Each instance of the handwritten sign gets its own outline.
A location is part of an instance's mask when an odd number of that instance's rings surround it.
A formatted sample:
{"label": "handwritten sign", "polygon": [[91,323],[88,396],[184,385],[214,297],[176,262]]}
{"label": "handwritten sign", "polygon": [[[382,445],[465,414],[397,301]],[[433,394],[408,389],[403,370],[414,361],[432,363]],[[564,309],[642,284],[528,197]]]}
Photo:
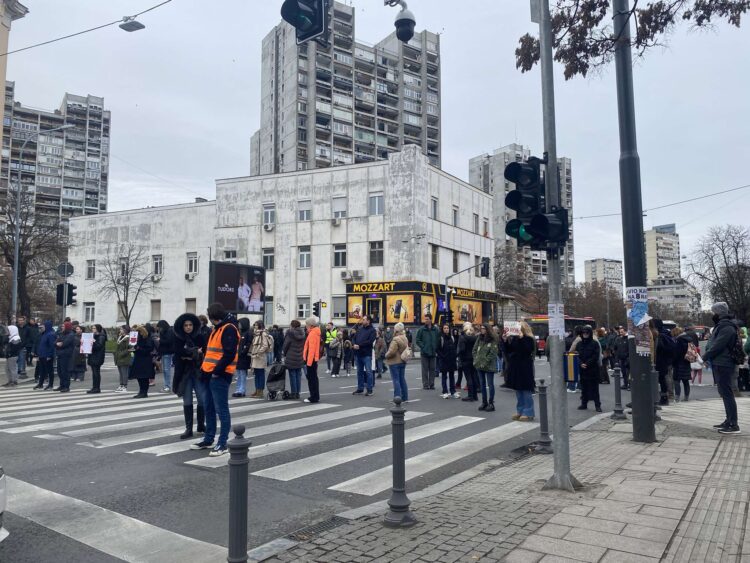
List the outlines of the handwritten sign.
{"label": "handwritten sign", "polygon": [[91,354],[93,350],[94,337],[94,333],[83,333],[81,336],[80,354]]}
{"label": "handwritten sign", "polygon": [[136,346],[138,338],[138,332],[136,331],[131,331],[129,334],[129,346]]}
{"label": "handwritten sign", "polygon": [[626,289],[626,300],[628,327],[628,333],[635,338],[636,344],[636,354],[643,356],[648,356],[651,352],[651,337],[647,322],[652,318],[648,314],[648,293],[646,287],[630,287]]}
{"label": "handwritten sign", "polygon": [[521,321],[512,321],[507,323],[506,321],[505,326],[508,330],[508,336],[521,336]]}

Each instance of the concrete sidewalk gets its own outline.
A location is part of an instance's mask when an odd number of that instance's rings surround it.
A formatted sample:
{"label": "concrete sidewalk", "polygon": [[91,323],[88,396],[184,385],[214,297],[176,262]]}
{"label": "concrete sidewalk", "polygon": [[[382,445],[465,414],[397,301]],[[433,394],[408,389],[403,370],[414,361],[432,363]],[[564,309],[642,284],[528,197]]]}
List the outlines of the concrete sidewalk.
{"label": "concrete sidewalk", "polygon": [[[289,549],[266,559],[256,550],[256,560],[335,562],[452,562],[456,561],[559,562],[571,561],[600,562],[729,562],[750,561],[750,523],[748,516],[750,481],[750,425],[746,434],[721,436],[710,427],[723,420],[723,404],[718,400],[684,402],[663,409],[657,444],[634,444],[628,423],[616,424],[605,417],[571,434],[571,463],[574,474],[586,487],[575,494],[541,490],[544,482],[552,473],[552,456],[535,455],[489,470],[442,492],[416,500],[411,506],[420,523],[408,530],[391,530],[382,525],[383,510],[354,520],[335,519],[326,532],[309,531],[302,542],[282,541]],[[738,399],[740,424],[750,420],[750,399]]]}

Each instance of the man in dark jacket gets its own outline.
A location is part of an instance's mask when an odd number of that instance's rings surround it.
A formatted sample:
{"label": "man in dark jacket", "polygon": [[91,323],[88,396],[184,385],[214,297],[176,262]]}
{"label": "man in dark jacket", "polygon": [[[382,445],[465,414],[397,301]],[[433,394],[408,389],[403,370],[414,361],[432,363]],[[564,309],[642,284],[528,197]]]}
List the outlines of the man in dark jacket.
{"label": "man in dark jacket", "polygon": [[86,394],[97,394],[101,392],[101,368],[105,360],[107,335],[100,324],[93,325],[94,341],[92,347],[92,352],[88,357],[88,363],[92,370],[92,387]]}
{"label": "man in dark jacket", "polygon": [[54,390],[62,393],[69,392],[70,384],[70,371],[75,345],[75,338],[72,323],[68,321],[63,323],[63,331],[58,337],[56,343],[57,361],[59,384]]}
{"label": "man in dark jacket", "polygon": [[593,330],[591,326],[585,325],[581,333],[581,340],[576,347],[576,351],[579,357],[581,390],[582,388],[581,405],[577,408],[580,410],[586,410],[589,401],[593,401],[597,412],[602,412],[599,391],[599,361],[601,350],[600,346],[593,338]]}
{"label": "man in dark jacket", "polygon": [[726,420],[722,423],[714,426],[721,434],[735,434],[740,432],[738,421],[737,405],[732,388],[732,378],[737,366],[731,353],[737,344],[738,332],[738,326],[730,314],[727,303],[723,302],[716,302],[711,308],[715,325],[703,356],[704,362],[710,362],[718,388],[719,393],[723,401],[726,415]]}
{"label": "man in dark jacket", "polygon": [[628,390],[630,389],[629,366],[629,344],[627,330],[621,326],[618,329],[618,334],[613,343],[613,355],[617,362],[620,368],[622,377],[622,389]]}
{"label": "man in dark jacket", "polygon": [[370,323],[370,319],[368,315],[363,315],[361,319],[360,324],[352,340],[355,359],[357,370],[357,381],[358,385],[353,394],[361,394],[365,392],[366,385],[366,396],[373,395],[374,379],[372,369],[372,354],[373,348],[376,338],[376,332]]}
{"label": "man in dark jacket", "polygon": [[30,351],[33,347],[34,341],[33,331],[38,329],[30,327],[25,316],[18,316],[17,326],[21,340],[21,347],[17,359],[17,363],[19,379],[24,379],[28,378],[26,372],[27,362],[27,358],[30,357]]}
{"label": "man in dark jacket", "polygon": [[435,389],[434,383],[436,372],[436,356],[439,338],[439,331],[432,323],[432,316],[426,313],[424,325],[418,329],[416,336],[416,344],[420,351],[422,381],[423,389]]}
{"label": "man in dark jacket", "polygon": [[[44,331],[40,337],[37,349],[39,370],[39,379],[37,384],[33,389],[40,389],[44,388],[49,390],[53,387],[54,377],[54,368],[55,344],[57,337],[52,327],[52,321],[44,321]],[[49,379],[46,388],[44,386],[45,378]]]}
{"label": "man in dark jacket", "polygon": [[207,449],[212,447],[216,433],[217,415],[221,424],[219,437],[216,446],[209,452],[211,457],[227,454],[227,443],[231,422],[228,401],[230,385],[237,365],[240,336],[233,316],[225,311],[224,307],[219,303],[213,303],[208,307],[207,315],[214,328],[209,337],[207,344],[198,385],[206,418],[206,428],[203,440],[193,445],[191,449]]}

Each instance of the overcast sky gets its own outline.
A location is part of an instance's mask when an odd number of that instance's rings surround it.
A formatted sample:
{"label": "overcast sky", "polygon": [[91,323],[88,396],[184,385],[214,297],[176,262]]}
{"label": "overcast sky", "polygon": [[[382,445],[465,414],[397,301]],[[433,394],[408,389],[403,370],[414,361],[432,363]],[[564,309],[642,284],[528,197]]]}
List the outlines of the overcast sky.
{"label": "overcast sky", "polygon": [[[128,34],[115,26],[9,56],[7,78],[16,82],[16,99],[27,105],[47,109],[58,108],[65,92],[103,96],[112,118],[109,210],[191,201],[196,195],[214,199],[214,179],[249,173],[249,137],[259,127],[261,40],[279,20],[280,0],[175,0],[139,18],[147,29]],[[645,209],[750,183],[747,162],[750,157],[750,105],[748,101],[750,33],[721,24],[711,32],[689,32],[683,25],[670,39],[669,48],[652,50],[635,68],[635,96]],[[523,143],[542,155],[540,70],[522,75],[515,67],[514,51],[519,36],[536,28],[529,20],[528,0],[408,0],[419,28],[441,33],[443,168],[466,181],[469,158],[512,142]],[[556,88],[558,154],[573,159],[574,218],[619,211],[618,138],[614,67],[596,76],[565,81],[557,67]],[[23,0],[30,13],[12,25],[10,50],[110,22],[158,4],[158,0]],[[750,189],[648,213],[644,227],[675,222],[685,255],[710,226],[729,223],[748,225]],[[618,217],[575,221],[577,280],[583,281],[583,260],[599,257],[622,258],[621,225]],[[396,9],[384,7],[382,0],[356,0],[356,38],[372,44],[391,32]]]}

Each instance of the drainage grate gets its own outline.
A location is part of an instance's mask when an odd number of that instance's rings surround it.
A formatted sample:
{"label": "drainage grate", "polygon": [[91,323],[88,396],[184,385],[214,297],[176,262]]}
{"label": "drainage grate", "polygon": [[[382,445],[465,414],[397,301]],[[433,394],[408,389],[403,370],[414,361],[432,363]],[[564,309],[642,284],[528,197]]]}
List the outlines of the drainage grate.
{"label": "drainage grate", "polygon": [[323,533],[331,530],[350,521],[338,516],[334,516],[329,519],[298,530],[287,536],[288,539],[301,542],[310,540]]}

